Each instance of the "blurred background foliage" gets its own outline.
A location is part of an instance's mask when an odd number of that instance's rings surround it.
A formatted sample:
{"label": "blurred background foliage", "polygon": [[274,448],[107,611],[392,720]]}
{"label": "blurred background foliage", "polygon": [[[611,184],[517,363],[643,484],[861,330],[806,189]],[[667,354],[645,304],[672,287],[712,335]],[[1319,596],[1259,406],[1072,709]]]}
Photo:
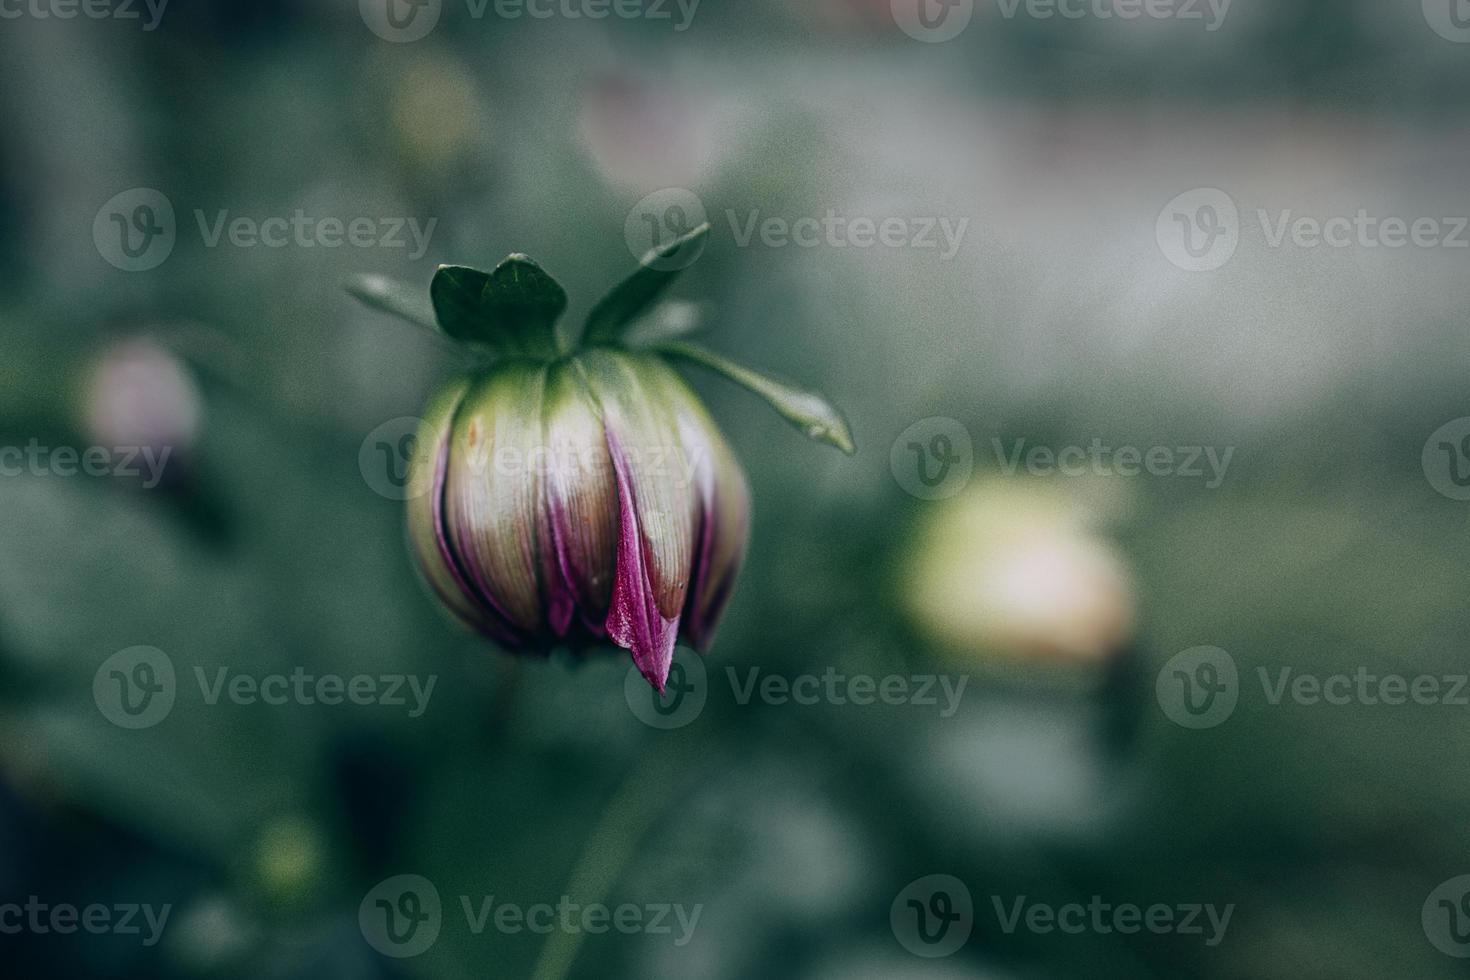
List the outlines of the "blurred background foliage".
{"label": "blurred background foliage", "polygon": [[[122,937],[0,936],[9,975],[125,977],[529,977],[547,940],[447,925],[434,949],[411,961],[380,958],[358,932],[357,903],[383,877],[410,871],[434,880],[455,920],[458,894],[555,902],[590,846],[614,901],[704,903],[695,938],[587,936],[570,976],[1423,978],[1463,975],[1424,939],[1419,907],[1437,883],[1467,870],[1466,708],[1273,706],[1246,694],[1230,723],[1204,732],[1173,726],[1154,703],[1154,675],[1174,653],[1203,644],[1231,652],[1249,689],[1256,668],[1422,674],[1464,672],[1466,505],[1435,494],[1419,468],[1425,437],[1465,411],[1465,255],[1451,251],[1273,250],[1254,240],[1220,273],[1193,277],[1166,263],[1153,239],[1155,215],[1181,190],[1217,185],[1243,205],[1309,213],[1466,214],[1464,98],[1470,51],[1427,30],[1416,1],[1238,0],[1220,32],[1178,22],[1004,20],[985,3],[968,33],[942,46],[911,41],[879,0],[704,0],[689,31],[654,21],[471,20],[454,4],[429,39],[389,45],[368,31],[350,2],[175,0],[154,33],[116,21],[0,21],[0,442],[87,446],[98,441],[98,366],[140,339],[182,369],[144,386],[196,418],[163,485],[30,475],[0,477],[0,898],[171,903],[174,917],[156,948]],[[756,511],[749,559],[712,658],[710,704],[690,727],[662,733],[640,723],[622,697],[627,657],[514,662],[452,625],[418,585],[404,548],[401,508],[363,480],[358,449],[382,422],[414,414],[458,362],[442,343],[350,302],[339,283],[368,271],[426,284],[440,261],[488,266],[510,251],[528,251],[568,287],[573,322],[632,265],[623,222],[643,195],[671,185],[696,191],[716,226],[708,249],[675,290],[706,308],[709,345],[822,389],[849,413],[860,454],[815,450],[741,391],[695,376],[750,472]],[[1008,509],[1044,498],[1057,528],[1083,528],[1121,588],[1126,640],[1083,656],[1052,657],[981,620],[978,635],[936,629],[913,579],[946,536],[946,505],[912,498],[890,474],[889,450],[904,429],[931,415],[960,420],[977,444],[978,556],[1005,547]],[[216,704],[182,695],[166,722],[141,732],[114,728],[92,701],[92,675],[118,649],[160,647],[180,670],[439,675],[430,711]],[[1217,948],[1188,936],[1008,935],[992,925],[988,895],[1237,904],[1230,932]],[[1085,446],[1097,437],[1112,445],[1236,447],[1218,490],[1187,479],[1002,479],[990,442]],[[952,262],[920,250],[738,247],[726,213],[820,217],[827,214],[969,217],[970,233]],[[775,673],[968,673],[963,708],[739,705],[722,679],[726,666]],[[192,214],[287,215],[437,218],[429,250],[204,247]],[[976,936],[952,959],[912,958],[889,931],[889,903],[909,881],[939,871],[966,881],[979,907]],[[88,231],[102,203],[133,186],[160,189],[179,210],[179,244],[159,269],[131,275],[104,263]]]}

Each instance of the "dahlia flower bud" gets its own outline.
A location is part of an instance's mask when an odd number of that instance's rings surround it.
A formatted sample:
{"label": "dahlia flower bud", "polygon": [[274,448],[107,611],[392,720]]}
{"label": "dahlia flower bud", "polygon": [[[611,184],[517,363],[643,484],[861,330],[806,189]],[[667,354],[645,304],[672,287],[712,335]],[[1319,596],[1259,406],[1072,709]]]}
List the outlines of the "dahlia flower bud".
{"label": "dahlia flower bud", "polygon": [[639,270],[593,309],[579,348],[565,349],[553,328],[567,301],[556,282],[525,256],[512,256],[490,273],[459,267],[440,267],[425,307],[404,288],[377,278],[361,278],[349,288],[364,302],[436,328],[462,342],[490,349],[489,365],[452,381],[434,398],[424,416],[410,475],[409,536],[412,552],[429,585],[456,616],[511,651],[537,653],[562,645],[582,648],[607,640],[628,650],[645,679],[662,692],[678,638],[707,650],[745,553],[750,507],[746,478],[732,451],[694,392],[671,366],[675,359],[703,364],[757,393],[811,437],[852,452],[851,438],[839,414],[820,396],[782,384],[692,345],[670,340],[641,350],[627,346],[630,325],[654,303],[677,275],[667,260],[681,249],[700,248],[706,227],[649,255]]}

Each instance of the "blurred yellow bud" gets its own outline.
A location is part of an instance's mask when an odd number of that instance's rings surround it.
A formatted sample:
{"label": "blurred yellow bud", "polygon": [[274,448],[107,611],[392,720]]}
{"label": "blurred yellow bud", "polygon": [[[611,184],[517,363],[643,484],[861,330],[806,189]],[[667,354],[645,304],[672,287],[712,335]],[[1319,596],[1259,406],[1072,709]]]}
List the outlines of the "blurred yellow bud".
{"label": "blurred yellow bud", "polygon": [[1095,512],[1082,502],[1081,495],[1039,480],[993,479],[928,508],[904,567],[903,600],[922,631],[939,645],[959,655],[994,654],[1068,661],[1097,661],[1118,651],[1131,640],[1135,617],[1135,596],[1128,572],[1116,551],[1090,528]]}

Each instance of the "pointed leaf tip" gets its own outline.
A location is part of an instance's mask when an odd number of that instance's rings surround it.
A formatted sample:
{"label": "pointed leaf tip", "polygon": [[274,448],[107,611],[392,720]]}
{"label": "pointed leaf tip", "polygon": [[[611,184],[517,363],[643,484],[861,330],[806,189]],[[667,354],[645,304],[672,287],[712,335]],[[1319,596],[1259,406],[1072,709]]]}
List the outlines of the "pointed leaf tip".
{"label": "pointed leaf tip", "polygon": [[609,292],[594,308],[588,317],[584,331],[584,343],[590,346],[616,343],[624,337],[630,324],[650,308],[682,272],[699,258],[712,226],[706,221],[682,236],[657,246],[643,256],[639,269]]}
{"label": "pointed leaf tip", "polygon": [[350,278],[344,285],[347,292],[361,302],[370,307],[395,316],[440,333],[432,305],[425,297],[422,290],[409,284],[376,274],[361,274]]}
{"label": "pointed leaf tip", "polygon": [[678,257],[682,263],[670,270],[676,273],[696,261],[712,226],[706,221],[668,242],[657,245],[646,254],[641,261],[641,265],[648,266],[659,264],[666,264],[666,260]]}
{"label": "pointed leaf tip", "polygon": [[849,427],[840,412],[821,394],[779,381],[693,344],[677,342],[659,345],[656,349],[663,354],[693,362],[716,372],[763,398],[779,414],[809,438],[833,446],[849,456],[855,454],[856,448]]}

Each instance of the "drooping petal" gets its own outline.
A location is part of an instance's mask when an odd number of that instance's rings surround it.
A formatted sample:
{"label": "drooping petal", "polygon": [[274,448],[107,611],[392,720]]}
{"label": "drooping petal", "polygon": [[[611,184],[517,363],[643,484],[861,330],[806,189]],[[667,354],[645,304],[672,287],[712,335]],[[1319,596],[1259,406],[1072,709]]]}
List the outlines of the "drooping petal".
{"label": "drooping petal", "polygon": [[409,493],[407,523],[410,546],[424,579],[452,612],[460,619],[503,645],[515,647],[524,639],[497,611],[482,600],[457,564],[447,539],[444,518],[444,488],[449,462],[452,420],[471,383],[467,378],[450,383],[437,394],[426,409],[417,436],[416,446],[410,457]]}
{"label": "drooping petal", "polygon": [[[551,540],[552,586],[565,591],[572,598],[584,625],[596,635],[602,635],[610,601],[618,539],[619,514],[617,480],[599,411],[576,364],[567,360],[549,368],[544,414],[545,464],[544,492],[546,516]],[[563,623],[557,633],[564,636],[567,628]]]}
{"label": "drooping petal", "polygon": [[666,617],[658,606],[656,589],[653,579],[653,558],[642,528],[629,461],[614,430],[610,428],[608,438],[617,477],[620,507],[620,527],[613,592],[605,629],[612,640],[630,651],[642,675],[661,693],[665,690],[678,630],[679,616]]}
{"label": "drooping petal", "polygon": [[453,421],[444,492],[444,514],[450,550],[480,598],[522,632],[536,635],[542,627],[540,540],[545,524],[535,460],[541,441],[541,414],[545,367],[513,361],[501,366],[466,392]]}
{"label": "drooping petal", "polygon": [[602,409],[609,452],[616,476],[619,502],[619,529],[615,576],[606,625],[608,636],[629,650],[643,675],[661,692],[665,684],[690,581],[696,508],[694,491],[689,481],[678,477],[676,460],[683,450],[677,415],[665,397],[672,372],[657,359],[607,351],[593,351],[578,359],[585,368],[589,384]]}

